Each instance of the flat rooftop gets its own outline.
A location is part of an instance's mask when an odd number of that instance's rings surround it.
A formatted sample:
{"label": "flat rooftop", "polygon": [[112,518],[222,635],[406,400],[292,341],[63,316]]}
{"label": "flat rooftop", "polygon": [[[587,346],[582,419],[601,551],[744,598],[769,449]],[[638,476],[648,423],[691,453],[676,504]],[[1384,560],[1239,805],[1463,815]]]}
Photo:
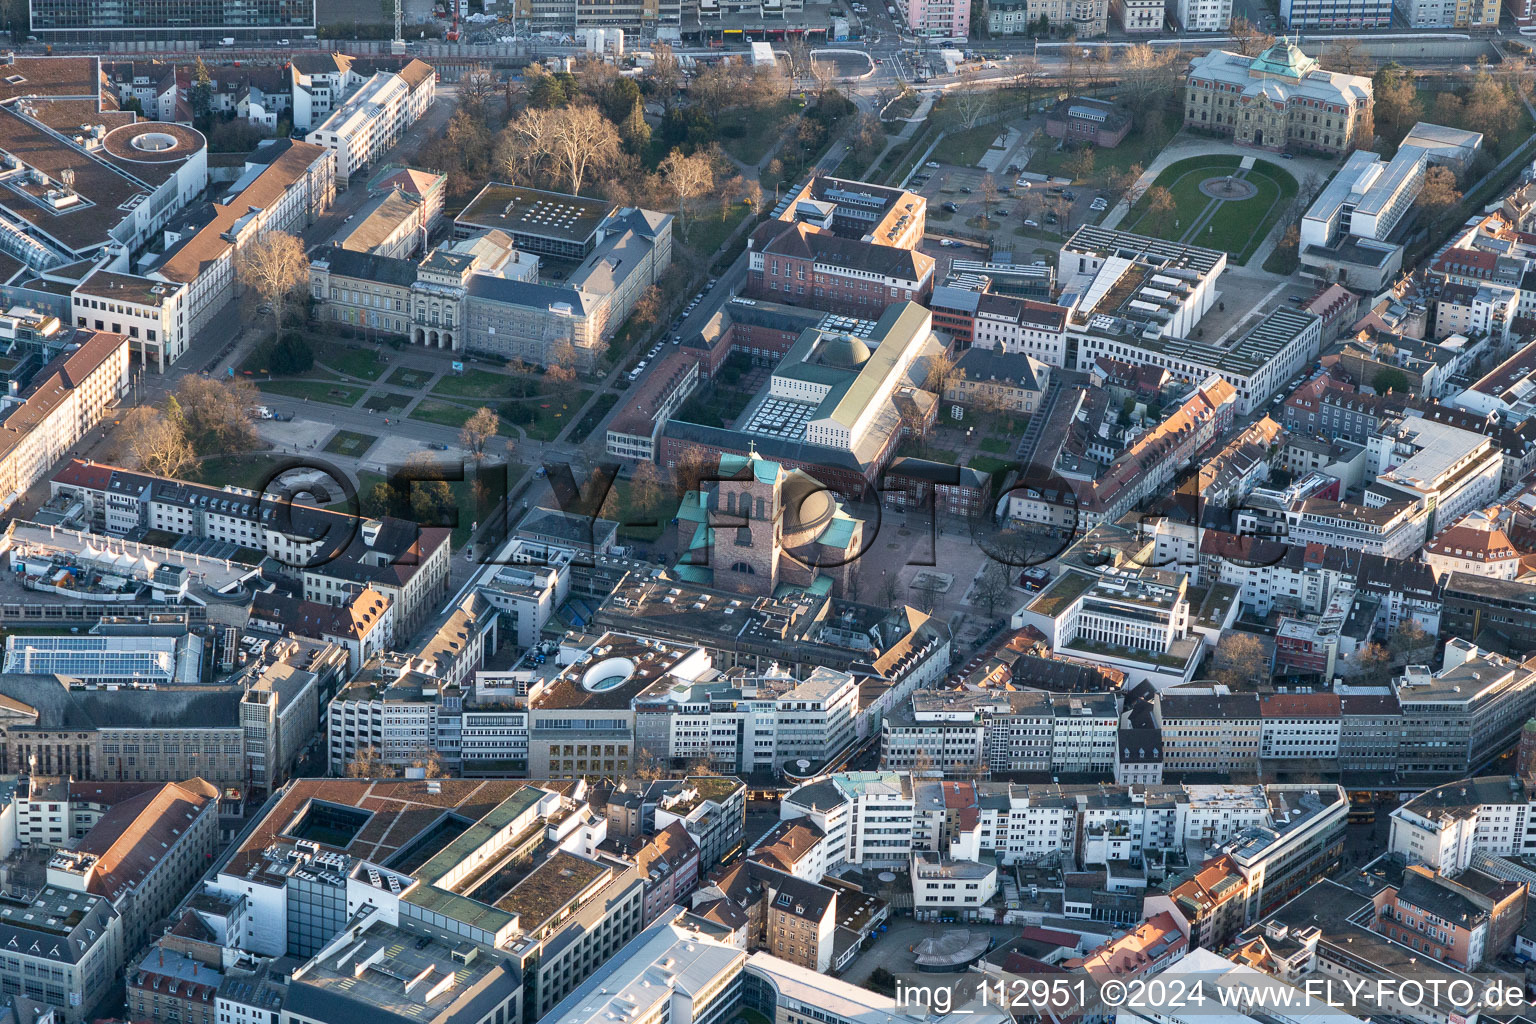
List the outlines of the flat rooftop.
{"label": "flat rooftop", "polygon": [[457,224],[470,227],[505,230],[509,233],[542,237],[570,243],[585,243],[590,239],[598,226],[616,205],[607,201],[493,182],[486,185],[470,202],[455,220]]}

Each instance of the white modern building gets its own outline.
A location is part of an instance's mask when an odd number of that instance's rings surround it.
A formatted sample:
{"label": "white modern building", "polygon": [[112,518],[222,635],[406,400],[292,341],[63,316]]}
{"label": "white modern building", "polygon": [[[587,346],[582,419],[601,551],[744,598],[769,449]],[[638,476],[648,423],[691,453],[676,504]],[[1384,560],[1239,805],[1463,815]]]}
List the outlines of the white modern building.
{"label": "white modern building", "polygon": [[345,188],[353,174],[369,166],[399,141],[405,131],[426,112],[434,99],[436,72],[420,60],[413,60],[398,72],[379,72],[362,85],[305,137],[309,143],[327,147],[336,154],[336,182]]}

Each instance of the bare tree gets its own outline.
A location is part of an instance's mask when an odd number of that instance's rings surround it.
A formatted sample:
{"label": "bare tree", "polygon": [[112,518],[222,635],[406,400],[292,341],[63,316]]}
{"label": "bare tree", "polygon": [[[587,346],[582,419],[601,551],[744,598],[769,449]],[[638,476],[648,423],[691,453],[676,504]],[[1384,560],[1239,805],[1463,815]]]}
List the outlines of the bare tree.
{"label": "bare tree", "polygon": [[978,601],[983,604],[989,617],[995,614],[996,608],[1008,598],[1011,589],[1010,568],[999,562],[989,560],[975,584],[975,594]]}
{"label": "bare tree", "polygon": [[660,475],[654,462],[644,461],[638,465],[629,485],[629,504],[632,509],[647,514],[654,513],[660,503],[662,491]]}
{"label": "bare tree", "polygon": [[939,351],[929,358],[924,381],[924,390],[943,396],[951,380],[957,371],[953,358],[947,352]]}
{"label": "bare tree", "polygon": [[691,226],[689,208],[693,200],[709,192],[714,187],[714,164],[712,159],[703,152],[685,156],[680,150],[673,150],[658,169],[678,200],[678,217],[683,237],[687,239]]}
{"label": "bare tree", "polygon": [[177,477],[194,459],[194,452],[179,421],[150,406],[135,406],[123,416],[121,435],[127,439],[129,453],[137,468],[152,474],[170,477]]}
{"label": "bare tree", "polygon": [[556,164],[572,195],[579,195],[588,175],[611,167],[618,159],[621,149],[621,141],[614,125],[591,103],[573,105],[551,112],[550,143]]}
{"label": "bare tree", "polygon": [[809,76],[811,72],[812,60],[810,47],[803,35],[797,35],[788,42],[785,49],[789,84],[791,91],[795,88],[799,80]]}
{"label": "bare tree", "polygon": [[1245,17],[1233,18],[1229,25],[1229,33],[1233,37],[1239,53],[1245,56],[1255,56],[1272,46],[1275,41],[1274,37],[1251,24]]}
{"label": "bare tree", "polygon": [[1177,207],[1175,198],[1168,188],[1153,185],[1145,194],[1147,205],[1147,214],[1153,221],[1159,232],[1167,231],[1168,221]]}
{"label": "bare tree", "polygon": [[190,374],[179,380],[174,396],[168,402],[168,411],[181,425],[188,440],[199,455],[235,454],[252,449],[258,440],[252,419],[252,411],[260,400],[258,392],[250,382],[239,378],[216,378]]}
{"label": "bare tree", "polygon": [[447,773],[443,765],[439,752],[433,747],[422,745],[413,752],[412,767],[423,771],[423,777],[429,779],[436,779],[445,777]]}
{"label": "bare tree", "polygon": [[499,417],[490,407],[481,407],[468,418],[461,429],[459,437],[461,443],[477,462],[483,460],[486,454],[486,444],[497,434],[500,424]]}
{"label": "bare tree", "polygon": [[1111,171],[1108,177],[1107,187],[1111,193],[1121,196],[1128,206],[1134,205],[1140,196],[1137,190],[1139,181],[1144,172],[1143,167],[1138,163],[1120,171]]}
{"label": "bare tree", "polygon": [[999,198],[999,191],[995,180],[991,174],[986,174],[982,179],[980,183],[983,211],[983,220],[987,222],[991,221],[991,213]]}
{"label": "bare tree", "polygon": [[1224,636],[1214,655],[1212,673],[1220,682],[1233,687],[1250,685],[1257,680],[1268,675],[1269,659],[1261,642],[1250,633],[1234,632]]}
{"label": "bare tree", "polygon": [[357,754],[345,764],[345,775],[350,778],[376,779],[393,777],[395,773],[391,767],[383,761],[377,748],[369,745],[358,749]]}
{"label": "bare tree", "polygon": [[962,73],[958,87],[945,93],[945,108],[953,118],[954,127],[967,131],[976,127],[990,102],[989,94],[981,88],[981,84],[974,70]]}
{"label": "bare tree", "polygon": [[670,44],[658,41],[651,44],[652,63],[646,74],[646,79],[653,91],[661,98],[663,105],[669,109],[675,105],[678,91],[683,78],[681,67]]}
{"label": "bare tree", "polygon": [[1461,201],[1462,193],[1457,187],[1454,173],[1449,167],[1438,165],[1427,169],[1422,189],[1414,202],[1433,229],[1438,229]]}
{"label": "bare tree", "polygon": [[496,155],[497,163],[507,178],[515,183],[534,184],[542,183],[542,176],[552,159],[553,125],[549,111],[534,107],[527,107],[501,133]]}
{"label": "bare tree", "polygon": [[1036,92],[1040,87],[1044,78],[1044,68],[1040,61],[1032,55],[1028,55],[1014,61],[1014,80],[1016,87],[1022,87],[1026,92],[1026,105],[1032,110]]}
{"label": "bare tree", "polygon": [[485,103],[500,90],[500,84],[494,71],[487,67],[473,67],[458,80],[458,101],[477,113],[481,111]]}
{"label": "bare tree", "polygon": [[1370,77],[1374,70],[1374,63],[1359,39],[1346,37],[1334,40],[1321,54],[1321,63],[1329,70]]}
{"label": "bare tree", "polygon": [[273,319],[275,339],[281,340],[283,317],[289,302],[299,290],[307,286],[309,275],[309,262],[300,238],[286,232],[271,230],[263,233],[239,250],[237,256],[237,274],[242,285],[256,295],[265,304]]}

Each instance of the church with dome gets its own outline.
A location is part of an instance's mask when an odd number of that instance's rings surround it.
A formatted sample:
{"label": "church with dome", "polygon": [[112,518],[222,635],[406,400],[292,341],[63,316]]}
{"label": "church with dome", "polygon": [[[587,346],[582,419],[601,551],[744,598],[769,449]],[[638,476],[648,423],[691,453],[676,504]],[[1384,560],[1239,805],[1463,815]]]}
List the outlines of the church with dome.
{"label": "church with dome", "polygon": [[849,514],[835,492],[801,469],[788,469],[751,450],[747,455],[721,454],[716,473],[685,495],[676,517],[678,549],[683,552],[674,570],[679,579],[746,596],[780,597],[786,588],[845,597],[851,572],[864,544],[863,521]]}
{"label": "church with dome", "polygon": [[1230,136],[1235,143],[1275,152],[1287,151],[1339,154],[1354,149],[1357,141],[1372,133],[1372,80],[1368,77],[1328,71],[1289,40],[1279,40],[1255,58],[1217,49],[1192,60],[1186,81],[1184,126]]}

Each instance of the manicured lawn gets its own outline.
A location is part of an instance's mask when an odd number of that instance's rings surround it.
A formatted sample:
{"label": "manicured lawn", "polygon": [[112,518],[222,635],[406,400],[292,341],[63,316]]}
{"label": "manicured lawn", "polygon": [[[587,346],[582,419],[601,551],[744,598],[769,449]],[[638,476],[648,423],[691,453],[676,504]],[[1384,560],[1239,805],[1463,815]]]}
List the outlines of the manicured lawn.
{"label": "manicured lawn", "polygon": [[378,412],[394,412],[404,409],[410,402],[413,396],[399,393],[386,391],[370,395],[364,405],[368,410]]}
{"label": "manicured lawn", "polygon": [[742,204],[733,204],[722,218],[718,204],[696,210],[690,219],[686,244],[693,252],[703,258],[711,258],[741,221],[751,215],[750,208]]}
{"label": "manicured lawn", "polygon": [[[491,512],[492,508],[477,509],[474,494],[475,468],[471,465],[466,465],[464,471],[465,479],[460,481],[445,481],[453,495],[457,514],[451,537],[451,543],[456,556],[469,540],[471,525]],[[369,494],[377,484],[386,481],[385,476],[372,472],[361,472],[357,478],[357,488],[360,498]],[[509,483],[520,479],[527,467],[514,463],[507,466],[507,479]],[[503,497],[498,486],[497,491],[488,499],[493,503]]]}
{"label": "manicured lawn", "polygon": [[408,367],[399,367],[393,371],[387,379],[386,383],[414,391],[421,390],[431,379],[432,373]]}
{"label": "manicured lawn", "polygon": [[707,426],[725,428],[743,412],[751,400],[752,393],[722,386],[697,389],[681,407],[676,415],[681,420]]}
{"label": "manicured lawn", "polygon": [[[1119,145],[1111,149],[1095,148],[1095,176],[1101,176],[1110,171],[1122,171],[1137,163],[1148,168],[1166,143],[1178,132],[1182,124],[1182,110],[1175,108],[1162,112],[1162,124],[1159,130],[1148,131],[1149,126],[1140,119],[1134,119],[1132,130]],[[1026,169],[1032,172],[1064,177],[1068,176],[1067,166],[1074,156],[1073,152],[1066,150],[1058,152],[1055,148],[1057,142],[1042,133],[1034,141],[1035,147]]]}
{"label": "manicured lawn", "polygon": [[972,129],[947,133],[933,157],[939,162],[968,167],[974,166],[986,154],[992,143],[1006,132],[1006,125],[1000,123],[980,126]]}
{"label": "manicured lawn", "polygon": [[[1258,189],[1254,197],[1232,203],[1214,199],[1200,191],[1201,181],[1235,172],[1240,160],[1232,156],[1202,156],[1179,161],[1160,172],[1154,185],[1168,189],[1175,201],[1175,210],[1159,220],[1149,213],[1145,196],[1121,223],[1120,229],[1227,251],[1237,263],[1245,263],[1262,242],[1298,188],[1292,175],[1274,164],[1260,159],[1244,178]],[[1208,210],[1214,213],[1207,224],[1195,225]]]}
{"label": "manicured lawn", "polygon": [[312,343],[315,361],[348,376],[372,381],[377,380],[388,365],[376,349],[368,348],[353,348],[339,344]]}
{"label": "manicured lawn", "polygon": [[516,424],[529,438],[545,441],[553,440],[592,397],[594,393],[591,389],[582,389],[572,392],[565,392],[562,397],[550,396],[542,401],[536,400],[508,403],[498,410],[503,420]]}
{"label": "manicured lawn", "polygon": [[365,392],[366,388],[324,380],[301,379],[280,379],[259,382],[258,386],[263,391],[307,400],[348,407],[354,405]]}
{"label": "manicured lawn", "polygon": [[186,474],[186,478],[214,486],[233,486],[259,491],[269,482],[271,476],[279,466],[293,463],[295,458],[262,453],[249,453],[238,455],[210,457],[199,462],[195,469]]}
{"label": "manicured lawn", "polygon": [[330,453],[354,457],[360,457],[378,440],[372,436],[349,430],[339,430],[322,449]]}
{"label": "manicured lawn", "polygon": [[422,400],[412,411],[407,418],[453,427],[461,427],[475,410],[467,406],[428,398]]}
{"label": "manicured lawn", "polygon": [[980,440],[978,444],[983,451],[995,454],[1006,454],[1013,450],[1014,444],[1005,439],[988,437]]}
{"label": "manicured lawn", "polygon": [[495,399],[510,396],[516,392],[516,383],[510,375],[497,373],[480,369],[468,369],[461,373],[452,373],[444,375],[432,389],[431,394],[447,397],[479,399]]}
{"label": "manicured lawn", "polygon": [[978,455],[971,458],[968,463],[968,467],[982,472],[997,473],[1005,470],[1014,464],[1006,460],[987,455]]}
{"label": "manicured lawn", "polygon": [[722,147],[731,155],[745,163],[755,165],[761,160],[775,141],[782,137],[784,119],[794,113],[800,104],[798,100],[786,97],[773,106],[765,108],[743,107],[722,112],[714,119]]}

